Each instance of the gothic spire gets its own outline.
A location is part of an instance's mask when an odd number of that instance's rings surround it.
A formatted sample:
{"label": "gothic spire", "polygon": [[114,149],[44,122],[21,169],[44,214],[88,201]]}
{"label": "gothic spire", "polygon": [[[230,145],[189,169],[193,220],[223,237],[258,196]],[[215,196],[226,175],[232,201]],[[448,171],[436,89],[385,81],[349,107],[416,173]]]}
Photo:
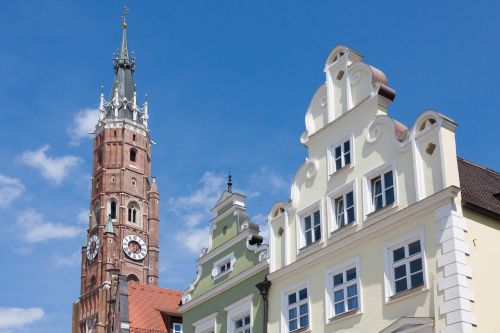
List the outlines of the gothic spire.
{"label": "gothic spire", "polygon": [[137,104],[137,97],[135,84],[133,79],[133,75],[135,70],[135,57],[129,57],[127,41],[127,31],[128,25],[126,21],[126,15],[129,10],[125,7],[123,11],[122,22],[122,34],[121,49],[115,55],[113,60],[114,72],[115,73],[109,101],[105,103],[101,94],[101,104],[104,104],[104,108],[100,107],[102,116],[101,119],[127,119],[132,120],[147,127],[147,108],[139,108]]}

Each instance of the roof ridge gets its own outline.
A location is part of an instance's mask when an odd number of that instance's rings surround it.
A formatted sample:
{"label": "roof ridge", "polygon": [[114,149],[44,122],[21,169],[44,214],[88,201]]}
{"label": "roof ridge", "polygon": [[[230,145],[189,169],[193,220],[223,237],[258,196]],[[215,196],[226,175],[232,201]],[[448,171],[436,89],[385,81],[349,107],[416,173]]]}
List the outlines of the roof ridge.
{"label": "roof ridge", "polygon": [[178,293],[182,294],[183,292],[184,291],[167,288],[151,285],[139,284],[130,284],[129,287],[131,287],[135,289],[140,289],[142,288],[143,290],[148,289],[152,290],[153,289],[172,292],[174,293]]}
{"label": "roof ridge", "polygon": [[499,172],[495,170],[481,165],[476,163],[469,160],[467,160],[461,157],[457,156],[457,160],[458,159],[464,162],[473,166],[484,170],[495,174],[496,175],[500,177],[500,172]]}

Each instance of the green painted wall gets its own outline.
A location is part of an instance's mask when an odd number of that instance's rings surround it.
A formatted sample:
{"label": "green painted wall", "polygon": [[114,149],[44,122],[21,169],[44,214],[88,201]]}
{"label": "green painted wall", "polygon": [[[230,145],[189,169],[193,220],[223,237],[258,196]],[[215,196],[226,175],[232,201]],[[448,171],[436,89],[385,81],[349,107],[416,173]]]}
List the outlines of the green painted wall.
{"label": "green painted wall", "polygon": [[[238,229],[238,224],[237,217],[232,214],[228,215],[221,220],[217,222],[217,226],[212,235],[212,250],[223,244],[231,239],[237,235]],[[224,235],[224,227],[226,227],[226,232]]]}
{"label": "green painted wall", "polygon": [[268,268],[265,268],[264,270],[254,275],[235,286],[223,292],[209,300],[187,311],[183,315],[183,333],[194,333],[194,327],[192,323],[215,312],[218,312],[217,319],[217,333],[223,333],[227,332],[227,314],[224,308],[247,296],[252,293],[254,294],[252,305],[253,307],[253,324],[252,333],[263,333],[263,301],[255,285],[263,280],[268,273]]}
{"label": "green painted wall", "polygon": [[[208,261],[202,265],[202,275],[195,289],[191,294],[193,299],[217,286],[238,274],[252,267],[258,263],[258,254],[256,254],[252,251],[248,250],[246,246],[246,237],[244,239],[211,260]],[[214,262],[233,252],[234,252],[236,260],[233,270],[229,273],[216,279],[211,276]]]}

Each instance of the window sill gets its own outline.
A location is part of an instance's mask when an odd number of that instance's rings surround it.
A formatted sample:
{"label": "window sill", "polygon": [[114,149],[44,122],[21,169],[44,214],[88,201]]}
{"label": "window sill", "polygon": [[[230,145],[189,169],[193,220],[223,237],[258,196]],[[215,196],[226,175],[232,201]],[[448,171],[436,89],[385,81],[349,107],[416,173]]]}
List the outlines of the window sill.
{"label": "window sill", "polygon": [[343,314],[336,315],[328,319],[327,325],[336,323],[339,321],[350,318],[358,316],[362,314],[362,313],[359,309],[355,309],[347,312],[341,313]]}
{"label": "window sill", "polygon": [[412,296],[420,294],[428,291],[429,290],[425,285],[421,285],[405,291],[400,292],[389,297],[389,298],[386,302],[386,304],[390,304],[398,301],[406,299]]}
{"label": "window sill", "polygon": [[351,230],[356,228],[357,224],[358,225],[356,221],[354,221],[352,222],[334,230],[330,233],[330,237],[333,238],[337,238],[341,236],[342,234],[346,233]]}
{"label": "window sill", "polygon": [[303,327],[305,328],[301,328],[291,331],[288,332],[290,333],[310,333],[312,332],[310,328],[308,327]]}
{"label": "window sill", "polygon": [[398,204],[395,202],[390,205],[385,206],[377,210],[373,211],[366,216],[366,221],[369,222],[386,213],[390,212],[394,210],[398,207]]}
{"label": "window sill", "polygon": [[321,247],[321,240],[317,240],[317,241],[299,249],[298,257],[300,257],[305,256],[313,252],[319,248]]}
{"label": "window sill", "polygon": [[234,269],[230,269],[230,270],[224,272],[216,275],[212,277],[215,279],[213,280],[216,280],[222,277],[230,274],[233,270]]}
{"label": "window sill", "polygon": [[339,169],[338,169],[334,171],[329,174],[329,181],[333,177],[344,172],[346,171],[344,170],[349,170],[353,168],[354,167],[352,163],[349,164],[344,166]]}

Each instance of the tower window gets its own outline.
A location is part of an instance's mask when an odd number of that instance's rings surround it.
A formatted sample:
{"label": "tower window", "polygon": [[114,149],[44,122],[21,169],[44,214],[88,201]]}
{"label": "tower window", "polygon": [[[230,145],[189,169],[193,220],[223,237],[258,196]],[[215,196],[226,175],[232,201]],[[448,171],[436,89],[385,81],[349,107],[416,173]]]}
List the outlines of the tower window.
{"label": "tower window", "polygon": [[97,164],[100,165],[102,164],[102,152],[99,148],[99,150],[97,150],[96,154],[97,160]]}
{"label": "tower window", "polygon": [[137,203],[134,202],[129,204],[128,208],[127,221],[135,224],[139,223],[139,208],[137,204]]}
{"label": "tower window", "polygon": [[137,135],[133,134],[132,139],[134,142],[136,140],[136,136]]}
{"label": "tower window", "polygon": [[110,213],[111,219],[116,219],[116,211],[117,205],[115,201],[111,201],[110,208]]}
{"label": "tower window", "polygon": [[115,139],[117,136],[117,132],[118,131],[114,130],[114,135]]}
{"label": "tower window", "polygon": [[137,186],[137,182],[136,178],[132,178],[131,183],[132,187],[136,188],[135,187]]}
{"label": "tower window", "polygon": [[139,281],[138,277],[136,275],[132,274],[131,274],[127,276],[127,282],[130,283],[138,283]]}
{"label": "tower window", "polygon": [[130,160],[131,162],[135,162],[136,160],[137,151],[134,149],[130,149]]}

